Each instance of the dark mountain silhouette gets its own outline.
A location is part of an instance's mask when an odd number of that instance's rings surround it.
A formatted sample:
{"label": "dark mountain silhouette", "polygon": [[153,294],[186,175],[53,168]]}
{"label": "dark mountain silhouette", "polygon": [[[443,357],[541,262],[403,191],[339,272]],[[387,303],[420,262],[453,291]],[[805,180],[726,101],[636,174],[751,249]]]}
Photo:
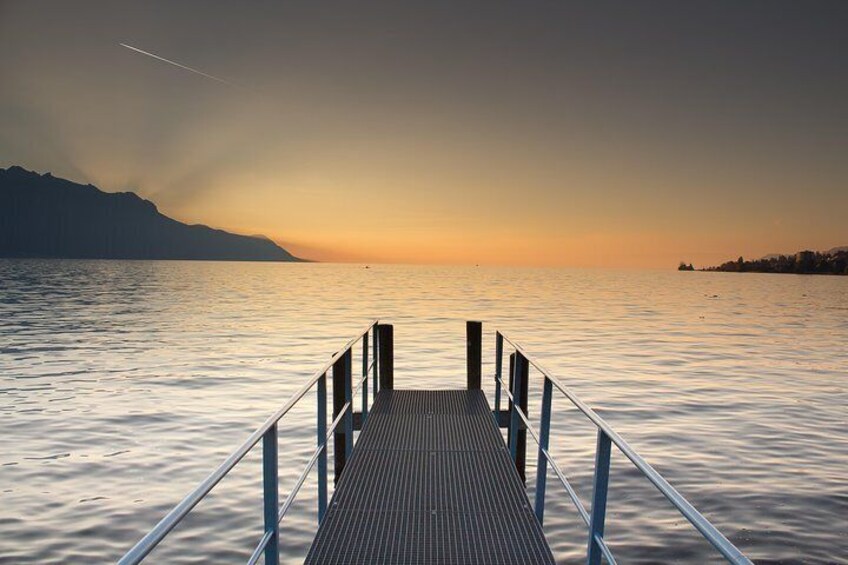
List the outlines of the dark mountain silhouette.
{"label": "dark mountain silhouette", "polygon": [[0,257],[132,259],[238,260],[261,261],[296,261],[300,260],[267,238],[238,235],[200,225],[188,225],[161,214],[154,204],[131,192],[106,193],[91,185],[80,185],[48,174],[42,175],[15,166],[0,170]]}

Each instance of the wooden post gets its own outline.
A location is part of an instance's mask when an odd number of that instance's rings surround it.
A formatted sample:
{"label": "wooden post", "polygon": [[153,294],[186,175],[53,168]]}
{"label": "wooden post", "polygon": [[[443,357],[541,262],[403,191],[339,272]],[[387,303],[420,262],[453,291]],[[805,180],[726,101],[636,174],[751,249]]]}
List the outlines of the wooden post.
{"label": "wooden post", "polygon": [[[344,410],[346,402],[346,383],[345,383],[347,359],[347,354],[343,354],[333,365],[332,371],[333,405],[333,421]],[[339,480],[346,462],[346,425],[337,426],[334,432],[334,461],[335,483]]]}
{"label": "wooden post", "polygon": [[517,413],[517,409],[520,405],[519,391],[520,385],[519,381],[520,377],[518,366],[520,362],[516,353],[516,361],[513,365],[512,378],[510,384],[510,391],[512,395],[512,401],[510,404],[510,428],[508,433],[510,457],[517,466],[517,457],[518,442],[517,444],[518,431],[521,421]]}
{"label": "wooden post", "polygon": [[477,390],[481,389],[482,362],[482,323],[477,321],[468,321],[466,324],[467,346],[467,386],[468,390]]}
{"label": "wooden post", "polygon": [[319,525],[322,522],[327,509],[328,494],[327,475],[327,402],[327,379],[325,374],[318,380],[317,399],[317,443],[319,447],[323,445],[323,449],[319,455],[317,463],[318,467],[318,517]]}
{"label": "wooden post", "polygon": [[527,405],[529,370],[529,363],[523,355],[517,354],[515,359],[514,370],[514,380],[512,384],[512,394],[517,404],[513,403],[510,422],[510,452],[522,481],[526,483],[526,426],[518,414],[518,408],[527,416]]}
{"label": "wooden post", "polygon": [[501,385],[503,358],[503,337],[500,332],[496,332],[496,351],[495,374],[495,396],[494,401],[495,405],[496,423],[500,428]]}
{"label": "wooden post", "polygon": [[345,445],[345,460],[351,458],[354,441],[354,413],[352,391],[352,349],[348,349],[343,358],[345,361],[344,365],[345,369],[344,374],[344,399],[345,403],[348,407],[343,418],[344,423]]}
{"label": "wooden post", "polygon": [[373,363],[372,374],[372,379],[373,401],[376,402],[377,397],[379,390],[379,335],[376,324],[372,330],[373,341],[372,350]]}
{"label": "wooden post", "polygon": [[[514,388],[514,384],[513,386],[514,378],[515,358],[516,356],[514,352],[509,355],[509,373],[508,382],[509,392],[513,394]],[[512,422],[512,400],[508,398],[508,403],[507,410],[509,423],[507,428],[508,432],[507,437],[507,445],[512,446],[512,435],[513,431]]]}
{"label": "wooden post", "polygon": [[369,386],[368,387],[369,354],[369,333],[366,331],[362,338],[362,397],[361,420],[363,426],[368,416],[368,406],[369,398],[368,392]]}
{"label": "wooden post", "polygon": [[[519,427],[518,438],[518,453],[516,463],[522,480],[526,485],[526,467],[527,433],[526,426],[522,420]],[[520,383],[521,387],[520,394],[520,406],[525,415],[528,415],[529,362],[523,355],[520,355],[520,367],[519,367],[521,378]]]}
{"label": "wooden post", "polygon": [[388,324],[379,324],[377,327],[378,331],[379,349],[379,372],[380,390],[389,390],[393,389],[393,326]]}

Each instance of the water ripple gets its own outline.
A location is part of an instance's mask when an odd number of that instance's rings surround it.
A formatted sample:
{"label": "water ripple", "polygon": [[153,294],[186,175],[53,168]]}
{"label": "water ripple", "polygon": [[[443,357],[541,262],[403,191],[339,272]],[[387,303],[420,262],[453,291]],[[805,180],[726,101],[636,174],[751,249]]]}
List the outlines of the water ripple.
{"label": "water ripple", "polygon": [[[457,268],[354,265],[2,260],[0,274],[0,563],[99,562],[115,560],[187,493],[353,333],[375,316],[395,324],[396,385],[407,388],[462,387],[465,367],[464,319],[484,319],[485,374],[491,375],[495,325],[509,331],[599,412],[735,543],[760,563],[839,563],[848,561],[845,521],[848,511],[848,363],[848,278],[631,271]],[[621,455],[614,452],[607,533],[622,563],[713,562],[719,557]],[[260,456],[254,451],[152,556],[154,562],[179,563],[245,561],[262,532]],[[555,398],[551,449],[586,504],[591,493],[594,429],[564,398]],[[578,564],[585,549],[585,530],[563,490],[551,480],[544,528],[559,562]],[[280,431],[282,492],[288,492],[314,446],[314,393],[288,415]],[[283,525],[283,560],[295,563],[303,559],[315,530],[317,491],[313,472]],[[541,384],[536,374],[531,387],[531,415],[537,419]],[[528,491],[532,497],[535,457],[530,457]]]}

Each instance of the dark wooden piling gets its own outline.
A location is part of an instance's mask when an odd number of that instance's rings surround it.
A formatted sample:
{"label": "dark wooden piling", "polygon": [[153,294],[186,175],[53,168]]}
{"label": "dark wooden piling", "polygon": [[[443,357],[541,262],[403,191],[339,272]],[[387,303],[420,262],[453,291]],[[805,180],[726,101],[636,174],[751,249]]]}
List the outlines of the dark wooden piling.
{"label": "dark wooden piling", "polygon": [[[333,386],[333,419],[345,410],[345,405],[351,401],[351,382],[352,374],[349,367],[352,363],[351,351],[349,350],[333,364],[332,374]],[[345,466],[348,452],[348,442],[352,445],[353,439],[352,434],[348,439],[348,425],[337,426],[334,435],[334,462],[335,482],[339,481]],[[352,416],[351,409],[347,415]],[[352,433],[352,417],[350,430]]]}
{"label": "dark wooden piling", "polygon": [[482,365],[482,323],[477,321],[469,321],[466,323],[467,349],[467,386],[468,390],[476,390],[481,389]]}
{"label": "dark wooden piling", "polygon": [[[507,434],[507,446],[512,445],[512,427],[510,423],[512,416],[512,407],[513,405],[510,397],[507,404],[507,416],[506,420]],[[514,390],[513,382],[514,382],[515,352],[509,355],[509,365],[508,382],[509,392],[512,394]]]}
{"label": "dark wooden piling", "polygon": [[393,335],[393,326],[388,324],[377,324],[379,348],[379,386],[380,390],[390,390],[394,388],[393,383],[394,374]]}
{"label": "dark wooden piling", "polygon": [[[528,399],[529,361],[523,355],[518,354],[515,358],[513,365],[514,381],[510,384],[512,393],[523,413],[527,414]],[[526,457],[527,433],[525,424],[517,415],[514,420],[514,424],[515,430],[510,430],[516,434],[515,449],[513,454],[516,467],[521,477],[522,481],[526,483]],[[512,447],[512,438],[510,438],[510,446]]]}

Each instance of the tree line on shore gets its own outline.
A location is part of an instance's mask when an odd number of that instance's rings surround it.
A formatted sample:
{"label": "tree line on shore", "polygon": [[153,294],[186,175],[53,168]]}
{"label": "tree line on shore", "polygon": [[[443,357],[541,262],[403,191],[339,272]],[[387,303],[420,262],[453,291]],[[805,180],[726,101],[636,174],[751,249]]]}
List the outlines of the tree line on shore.
{"label": "tree line on shore", "polygon": [[[748,272],[771,273],[800,274],[823,274],[848,275],[848,249],[839,249],[827,252],[802,251],[793,255],[780,255],[751,260],[746,260],[741,256],[736,260],[724,262],[720,265],[701,269],[703,271],[726,272]],[[681,263],[677,269],[681,271],[691,271],[695,270],[692,264]]]}

